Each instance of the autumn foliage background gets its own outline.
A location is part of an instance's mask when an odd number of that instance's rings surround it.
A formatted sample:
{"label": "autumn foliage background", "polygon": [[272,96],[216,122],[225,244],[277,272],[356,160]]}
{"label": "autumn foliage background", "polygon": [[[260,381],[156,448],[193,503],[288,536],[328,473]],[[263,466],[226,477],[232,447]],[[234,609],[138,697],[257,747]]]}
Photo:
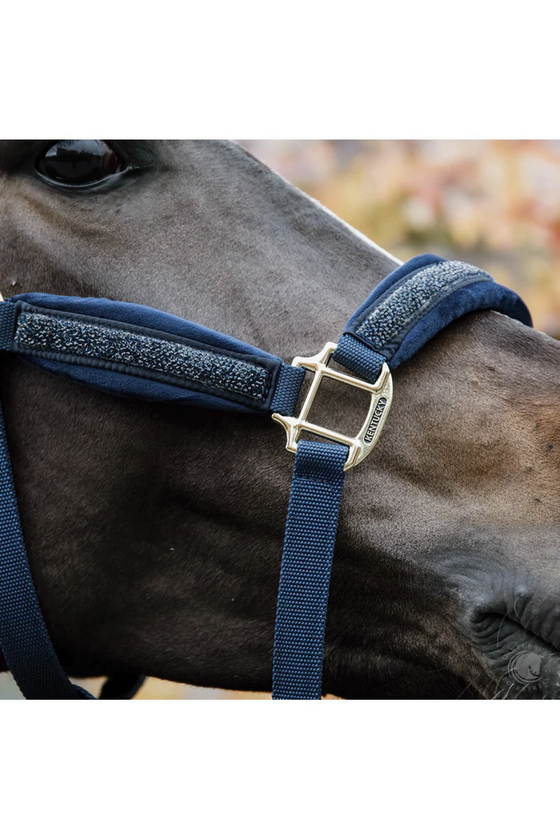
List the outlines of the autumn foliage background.
{"label": "autumn foliage background", "polygon": [[560,141],[463,141],[409,140],[386,141],[241,141],[251,152],[388,251],[405,260],[421,252],[434,252],[442,256],[468,260],[481,265],[500,282],[518,291],[529,305],[536,327],[560,338]]}
{"label": "autumn foliage background", "polygon": [[[497,281],[516,290],[528,304],[536,327],[560,339],[560,141],[311,140],[273,141],[240,140],[245,148],[402,261],[422,252],[434,252],[442,256],[470,261],[490,272]],[[149,679],[139,697],[236,699],[247,695],[191,688]],[[9,678],[0,679],[0,698],[18,695]]]}

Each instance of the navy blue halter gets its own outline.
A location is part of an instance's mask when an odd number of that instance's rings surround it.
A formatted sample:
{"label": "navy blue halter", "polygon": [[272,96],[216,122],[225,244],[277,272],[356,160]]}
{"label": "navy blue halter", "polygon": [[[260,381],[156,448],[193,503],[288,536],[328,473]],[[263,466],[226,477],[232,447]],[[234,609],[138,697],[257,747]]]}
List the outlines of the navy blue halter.
{"label": "navy blue halter", "polygon": [[[521,299],[477,267],[424,254],[403,265],[381,282],[347,324],[342,339],[323,356],[285,364],[281,359],[229,337],[149,307],[109,300],[27,293],[0,303],[0,349],[14,354],[49,371],[119,396],[238,411],[272,414],[288,431],[288,447],[296,453],[281,569],[273,655],[273,698],[278,699],[321,699],[325,632],[331,571],[345,471],[363,458],[374,444],[390,409],[390,370],[394,370],[450,322],[471,310],[493,309],[531,326],[530,314]],[[0,648],[24,696],[33,699],[95,699],[69,681],[52,646],[35,591],[24,544],[3,421],[0,414]],[[307,399],[298,418],[296,408],[306,368],[317,372],[311,391],[319,387],[321,377],[333,375],[326,365],[330,354],[354,376],[342,375],[345,382],[371,392],[371,407],[358,443],[306,422]],[[105,686],[101,698],[132,696],[138,684],[135,677],[123,675]],[[299,440],[299,434],[306,429],[332,442]]]}

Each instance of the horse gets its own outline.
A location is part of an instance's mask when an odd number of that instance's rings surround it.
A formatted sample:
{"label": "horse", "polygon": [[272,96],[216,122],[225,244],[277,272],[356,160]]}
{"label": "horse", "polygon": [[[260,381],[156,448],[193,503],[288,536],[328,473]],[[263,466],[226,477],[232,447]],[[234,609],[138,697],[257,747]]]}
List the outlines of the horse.
{"label": "horse", "polygon": [[[347,480],[333,567],[324,662],[323,691],[345,698],[560,698],[560,384],[560,343],[496,312],[477,312],[450,325],[396,372],[393,408],[375,452]],[[0,381],[15,482],[31,569],[46,623],[63,666],[74,677],[138,673],[196,685],[246,691],[270,691],[275,608],[292,464],[281,428],[263,417],[120,399],[51,375],[12,357],[1,360]],[[109,141],[101,147],[111,167],[85,186],[57,181],[48,162],[54,141],[2,141],[0,145],[0,289],[4,296],[27,291],[106,297],[149,305],[239,338],[290,361],[295,354],[310,355],[341,334],[346,319],[399,261],[309,198],[234,143],[222,141]],[[361,395],[351,389],[325,393],[319,409],[337,429],[362,418]]]}

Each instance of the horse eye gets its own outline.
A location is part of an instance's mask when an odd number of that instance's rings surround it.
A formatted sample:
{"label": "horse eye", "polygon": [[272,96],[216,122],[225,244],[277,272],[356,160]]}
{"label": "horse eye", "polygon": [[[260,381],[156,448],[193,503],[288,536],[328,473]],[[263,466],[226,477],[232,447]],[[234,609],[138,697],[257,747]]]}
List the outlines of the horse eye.
{"label": "horse eye", "polygon": [[127,169],[126,165],[108,144],[100,140],[66,140],[58,142],[46,151],[36,163],[37,172],[52,181],[67,186],[80,186],[98,183],[109,176]]}

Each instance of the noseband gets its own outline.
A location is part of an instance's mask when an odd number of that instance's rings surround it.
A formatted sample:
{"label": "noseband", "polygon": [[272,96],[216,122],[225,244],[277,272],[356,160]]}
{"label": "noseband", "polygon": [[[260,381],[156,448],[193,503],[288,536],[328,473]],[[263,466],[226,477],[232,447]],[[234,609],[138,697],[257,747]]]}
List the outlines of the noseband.
{"label": "noseband", "polygon": [[[389,413],[392,396],[391,372],[453,320],[475,310],[493,309],[531,326],[531,317],[523,301],[512,291],[497,284],[489,274],[468,264],[424,254],[404,264],[382,281],[346,325],[338,345],[328,344],[314,357],[296,357],[291,365],[272,355],[223,334],[148,307],[100,298],[84,298],[28,293],[0,302],[0,349],[16,355],[44,369],[118,396],[222,410],[265,413],[283,426],[287,434],[287,449],[295,454],[279,586],[273,656],[273,699],[320,699],[329,585],[345,472],[360,463],[373,449]],[[4,424],[0,414],[0,645],[7,663],[24,696],[31,699],[95,699],[88,692],[70,682],[54,650],[38,602],[24,544]],[[313,401],[325,377],[369,393],[369,409],[355,438],[308,421]],[[105,684],[101,698],[132,696],[142,678],[123,676]],[[306,370],[314,375],[298,415],[296,408]],[[348,375],[328,366],[331,358],[352,372]],[[321,440],[302,440],[303,432]]]}

